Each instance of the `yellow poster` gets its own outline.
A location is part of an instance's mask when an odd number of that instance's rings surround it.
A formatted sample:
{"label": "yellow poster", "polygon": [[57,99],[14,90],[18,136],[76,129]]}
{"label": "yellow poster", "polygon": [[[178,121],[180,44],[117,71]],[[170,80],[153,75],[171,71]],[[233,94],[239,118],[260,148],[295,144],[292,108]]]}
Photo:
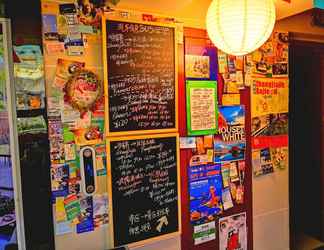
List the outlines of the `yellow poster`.
{"label": "yellow poster", "polygon": [[288,112],[289,106],[289,84],[288,79],[260,78],[253,80],[251,88],[251,113],[252,117],[256,117],[270,114],[283,113]]}

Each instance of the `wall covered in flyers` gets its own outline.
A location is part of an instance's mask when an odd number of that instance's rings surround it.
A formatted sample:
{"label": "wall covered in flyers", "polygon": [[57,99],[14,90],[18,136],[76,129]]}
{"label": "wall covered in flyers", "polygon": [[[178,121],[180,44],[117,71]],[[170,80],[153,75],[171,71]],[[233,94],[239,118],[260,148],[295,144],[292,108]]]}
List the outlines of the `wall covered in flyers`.
{"label": "wall covered in flyers", "polygon": [[[241,249],[247,249],[252,245],[251,234],[252,227],[251,206],[251,170],[247,146],[246,121],[246,107],[250,106],[246,98],[248,91],[244,84],[244,58],[228,56],[215,48],[203,31],[189,28],[185,30],[185,78],[182,89],[186,90],[186,117],[181,118],[181,113],[178,121],[186,121],[179,124],[181,139],[181,168],[183,180],[182,187],[182,216],[183,224],[182,249]],[[194,134],[190,118],[194,114],[190,103],[192,98],[189,90],[195,87],[203,86],[206,82],[210,83],[215,82],[217,97],[216,117],[210,116],[216,124],[216,129],[202,130]],[[213,106],[210,95],[200,92],[200,102],[196,100],[197,104]],[[202,122],[208,122],[203,118],[208,112],[208,108],[204,107],[201,116]],[[190,213],[189,220],[186,213]]]}
{"label": "wall covered in flyers", "polygon": [[[179,70],[182,66],[184,71],[179,71],[179,117],[181,181],[181,231],[182,250],[207,249],[211,247],[222,250],[231,249],[250,249],[253,243],[252,234],[252,172],[256,176],[264,175],[288,168],[288,52],[287,37],[285,33],[274,33],[270,40],[257,51],[245,57],[238,57],[227,55],[213,46],[204,31],[187,28],[184,32],[185,43],[176,41],[179,48]],[[101,56],[102,50],[99,12],[102,6],[94,6],[94,10],[89,14],[83,5],[59,4],[53,1],[42,1],[44,58],[45,65],[46,87],[51,164],[52,198],[56,237],[80,238],[88,233],[103,230],[105,238],[109,233],[109,202],[111,198],[106,181],[110,179],[105,140],[105,115],[103,75]],[[152,21],[154,16],[144,16]]]}
{"label": "wall covered in flyers", "polygon": [[[246,73],[251,82],[251,119],[252,147],[252,159],[253,171],[255,176],[265,175],[273,172],[277,170],[288,168],[288,148],[289,94],[288,63],[288,33],[274,32],[271,38],[259,49],[247,57],[246,64],[250,70]],[[268,72],[262,72],[260,65],[264,65]]]}
{"label": "wall covered in flyers", "polygon": [[[101,37],[98,22],[91,22],[91,16],[86,17],[81,5],[69,4],[59,4],[52,1],[42,1],[43,38],[47,99],[47,108],[51,166],[52,200],[54,215],[54,221],[56,237],[68,234],[72,237],[97,230],[108,224],[108,198],[106,184],[106,147],[104,137],[104,113],[103,90],[103,80],[99,62],[93,60],[94,54],[100,54],[100,47],[96,46],[100,41]],[[61,242],[56,240],[58,249]]]}
{"label": "wall covered in flyers", "polygon": [[[244,57],[228,55],[215,48],[215,53],[211,53],[212,46],[200,30],[189,29],[185,35],[185,71],[186,80],[183,84],[188,91],[191,81],[201,84],[215,76],[217,81],[217,131],[209,131],[203,134],[193,134],[187,119],[187,126],[180,124],[180,128],[182,139],[181,150],[182,154],[181,169],[186,168],[187,173],[187,187],[182,184],[182,192],[188,195],[182,194],[183,201],[189,200],[188,207],[182,209],[183,213],[190,211],[190,218],[186,221],[183,214],[183,225],[182,249],[205,249],[217,245],[219,249],[250,249],[253,243],[252,236],[252,176],[260,176],[287,169],[288,165],[288,102],[289,98],[287,33],[274,32],[270,39],[258,50]],[[188,100],[190,96],[187,90],[187,118],[192,114]],[[216,224],[217,230],[213,230]]]}

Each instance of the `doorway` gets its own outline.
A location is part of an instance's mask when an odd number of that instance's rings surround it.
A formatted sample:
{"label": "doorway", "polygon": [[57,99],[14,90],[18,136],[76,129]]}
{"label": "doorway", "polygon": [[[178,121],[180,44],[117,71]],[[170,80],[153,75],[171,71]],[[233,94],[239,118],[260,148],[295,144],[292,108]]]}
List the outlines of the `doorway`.
{"label": "doorway", "polygon": [[290,147],[290,218],[291,244],[291,249],[300,250],[306,250],[316,249],[324,245],[324,183],[323,179],[324,175],[324,112],[324,44],[311,42],[292,41],[290,49],[290,137],[289,141]]}

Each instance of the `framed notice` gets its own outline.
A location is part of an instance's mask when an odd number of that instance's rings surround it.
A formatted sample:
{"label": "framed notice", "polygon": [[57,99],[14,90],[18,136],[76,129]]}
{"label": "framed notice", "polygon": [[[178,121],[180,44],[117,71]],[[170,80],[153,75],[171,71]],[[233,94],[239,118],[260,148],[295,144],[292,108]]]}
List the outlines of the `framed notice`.
{"label": "framed notice", "polygon": [[150,241],[174,237],[179,234],[181,226],[180,209],[180,191],[179,158],[179,138],[177,134],[163,134],[159,135],[136,136],[126,137],[114,137],[107,140],[110,176],[108,182],[112,207],[110,217],[112,221],[112,237],[114,247],[126,245],[134,246],[143,244]]}
{"label": "framed notice", "polygon": [[218,126],[218,116],[217,93],[217,81],[187,81],[186,87],[187,105],[187,123],[188,135],[201,135],[216,134]]}
{"label": "framed notice", "polygon": [[177,79],[177,54],[175,34],[175,26],[171,24],[164,24],[147,22],[143,23],[134,21],[108,18],[103,18],[104,77],[105,83],[106,136],[115,136],[144,134],[176,132],[178,128],[177,113],[178,86]]}

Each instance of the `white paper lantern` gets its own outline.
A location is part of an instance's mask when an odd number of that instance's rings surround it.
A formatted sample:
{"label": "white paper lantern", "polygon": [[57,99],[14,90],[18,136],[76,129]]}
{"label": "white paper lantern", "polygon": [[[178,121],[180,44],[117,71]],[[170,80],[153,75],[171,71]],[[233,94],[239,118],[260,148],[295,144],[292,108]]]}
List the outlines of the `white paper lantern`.
{"label": "white paper lantern", "polygon": [[257,49],[265,43],[270,36],[273,30],[276,18],[275,5],[273,0],[213,0],[208,10],[206,18],[208,35],[216,47],[229,54],[234,55],[245,55]]}

